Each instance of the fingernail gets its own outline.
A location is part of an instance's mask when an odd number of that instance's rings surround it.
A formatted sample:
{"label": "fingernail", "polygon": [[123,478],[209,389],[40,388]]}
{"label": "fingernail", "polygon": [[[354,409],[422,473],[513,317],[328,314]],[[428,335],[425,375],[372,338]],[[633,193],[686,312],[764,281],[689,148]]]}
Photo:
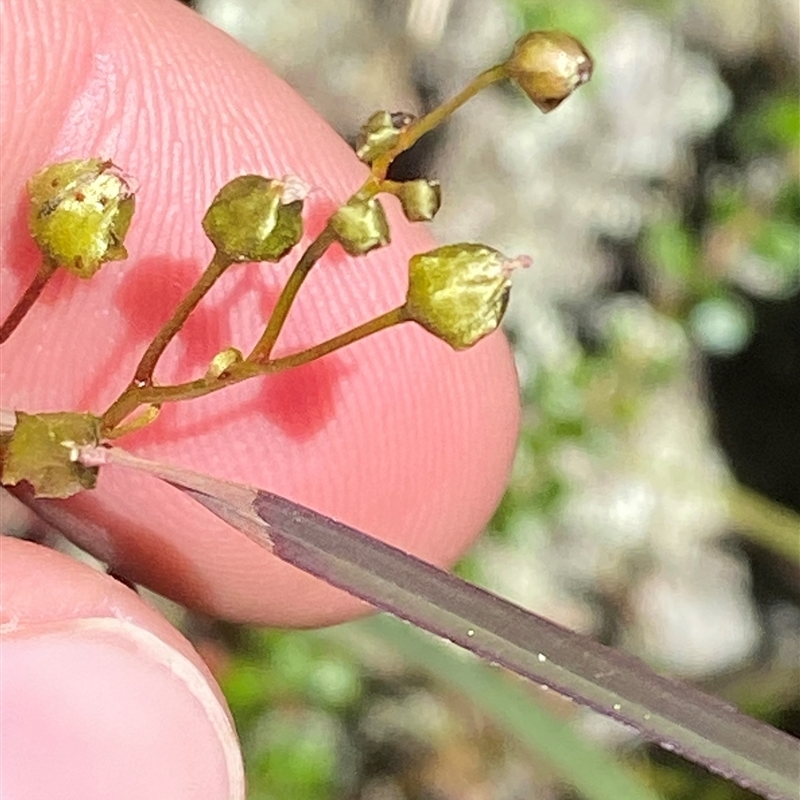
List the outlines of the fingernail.
{"label": "fingernail", "polygon": [[0,796],[22,798],[57,797],[63,800],[142,800],[237,800],[245,797],[242,762],[236,735],[228,715],[202,673],[189,659],[143,628],[115,618],[93,618],[35,627],[20,627],[2,637],[0,728],[3,732],[3,745],[0,751]]}

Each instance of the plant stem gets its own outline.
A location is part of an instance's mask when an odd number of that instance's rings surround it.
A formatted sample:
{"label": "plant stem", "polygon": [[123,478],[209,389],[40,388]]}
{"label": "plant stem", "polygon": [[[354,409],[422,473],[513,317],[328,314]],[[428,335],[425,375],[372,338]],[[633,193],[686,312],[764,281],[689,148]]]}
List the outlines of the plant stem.
{"label": "plant stem", "polygon": [[335,236],[331,227],[327,225],[324,229],[308,247],[303,254],[283,288],[271,316],[261,337],[247,358],[245,362],[262,363],[267,362],[284,324],[296,296],[314,264],[318,261],[335,240]]}
{"label": "plant stem", "polygon": [[4,343],[10,336],[33,305],[51,278],[55,273],[59,265],[45,256],[35,276],[6,319],[0,327],[0,344]]}
{"label": "plant stem", "polygon": [[201,397],[254,376],[263,372],[263,368],[243,362],[234,366],[223,376],[211,379],[204,377],[180,384],[161,386],[131,384],[106,411],[101,418],[101,438],[116,438],[115,429],[142,405],[160,405],[164,403]]}
{"label": "plant stem", "polygon": [[747,537],[787,559],[796,566],[800,565],[800,516],[791,510],[742,485],[734,485],[726,493],[730,521]]}
{"label": "plant stem", "polygon": [[181,329],[190,314],[215,283],[233,262],[217,251],[198,281],[181,301],[172,316],[162,327],[151,343],[142,357],[135,371],[132,383],[138,386],[152,383],[153,373],[158,361],[169,343]]}
{"label": "plant stem", "polygon": [[346,332],[298,353],[269,361],[265,366],[270,368],[269,372],[275,372],[303,365],[382,330],[409,320],[405,306],[400,306]]}
{"label": "plant stem", "polygon": [[205,377],[184,383],[164,386],[142,385],[131,385],[103,415],[101,421],[101,436],[105,438],[115,438],[115,428],[142,405],[160,406],[165,403],[198,398],[259,375],[272,374],[308,363],[341,348],[380,331],[408,320],[404,305],[308,349],[261,364],[246,360],[232,366],[220,376],[213,378]]}
{"label": "plant stem", "polygon": [[391,164],[397,156],[410,148],[423,136],[437,127],[471,98],[487,87],[508,77],[505,64],[500,64],[486,70],[477,76],[460,92],[452,98],[412,123],[401,132],[395,146],[374,161],[372,167],[372,177],[363,188],[371,194],[376,193],[379,189],[372,191],[367,186],[373,187],[384,180]]}

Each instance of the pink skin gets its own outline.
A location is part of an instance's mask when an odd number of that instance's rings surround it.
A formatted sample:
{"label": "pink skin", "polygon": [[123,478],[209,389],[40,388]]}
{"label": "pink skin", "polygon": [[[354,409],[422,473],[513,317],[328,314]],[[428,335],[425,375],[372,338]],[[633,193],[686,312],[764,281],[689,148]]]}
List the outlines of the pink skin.
{"label": "pink skin", "polygon": [[59,798],[63,800],[142,800],[241,800],[244,796],[241,759],[234,729],[221,695],[202,660],[183,637],[125,585],[53,551],[8,537],[0,537],[0,624],[2,663],[0,674],[0,729],[4,733],[0,754],[0,796],[12,798]]}
{"label": "pink skin", "polygon": [[[26,231],[25,180],[45,163],[93,155],[110,158],[138,181],[138,208],[128,239],[129,260],[107,265],[90,283],[59,273],[1,352],[0,408],[34,411],[74,409],[102,412],[125,386],[145,345],[213,254],[199,223],[218,187],[238,174],[297,175],[315,188],[306,204],[307,232],[318,233],[328,212],[360,185],[366,172],[347,147],[306,104],[250,54],[177,3],[160,0],[0,0],[3,23],[0,27],[0,318],[6,315],[40,263]],[[502,335],[493,335],[468,352],[456,353],[411,323],[379,335],[296,371],[248,383],[199,400],[165,407],[156,424],[119,442],[133,452],[278,492],[439,564],[451,564],[482,528],[500,497],[511,461],[518,423],[517,385],[509,350]],[[79,543],[125,575],[189,606],[229,619],[288,626],[327,625],[363,611],[361,603],[269,556],[170,488],[139,474],[108,468],[97,490],[66,501],[67,508],[95,524]],[[277,346],[282,354],[316,343],[403,302],[407,257],[434,245],[422,226],[409,225],[390,207],[393,244],[362,259],[350,259],[337,245],[311,273]],[[281,264],[236,266],[225,276],[167,351],[156,372],[161,383],[200,375],[213,354],[231,344],[251,348],[298,253]],[[11,543],[3,549],[3,599],[25,597],[25,612],[3,606],[4,619],[59,621],[120,615],[107,598],[127,590],[36,547]],[[149,616],[144,627],[198,664],[198,656],[131,594],[126,606]],[[21,640],[12,630],[4,641]]]}

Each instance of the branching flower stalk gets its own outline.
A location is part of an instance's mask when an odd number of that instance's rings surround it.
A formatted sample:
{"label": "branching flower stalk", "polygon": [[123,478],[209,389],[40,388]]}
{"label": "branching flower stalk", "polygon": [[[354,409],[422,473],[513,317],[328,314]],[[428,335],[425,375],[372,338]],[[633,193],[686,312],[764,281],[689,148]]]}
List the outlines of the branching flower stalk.
{"label": "branching flower stalk", "polygon": [[[262,364],[249,359],[234,364],[217,376],[207,376],[180,384],[157,386],[147,384],[130,386],[102,417],[103,425],[110,425],[116,419],[126,419],[132,411],[142,406],[158,406],[165,403],[199,398],[257,376],[272,374],[304,365],[377,332],[409,319],[405,305],[396,308],[328,340],[293,354],[270,360]],[[107,438],[117,438],[115,433],[120,429],[116,427],[103,435]]]}
{"label": "branching flower stalk", "polygon": [[484,71],[476,77],[456,95],[424,116],[412,122],[400,131],[396,143],[372,163],[370,177],[360,191],[361,195],[365,197],[373,196],[383,190],[383,183],[391,165],[398,156],[409,149],[421,138],[438,127],[463,105],[486,88],[508,78],[508,68],[505,62]]}
{"label": "branching flower stalk", "polygon": [[[159,357],[197,303],[230,264],[221,265],[219,249],[200,280],[153,342],[140,363],[132,382],[102,416],[102,431],[106,437],[115,437],[119,425],[141,405],[154,405],[202,396],[258,375],[269,374],[306,363],[372,334],[415,318],[404,306],[309,349],[280,359],[271,359],[272,352],[304,281],[332,244],[338,241],[353,255],[364,253],[382,244],[380,236],[362,246],[357,232],[349,238],[337,235],[335,215],[305,250],[282,290],[262,335],[248,356],[219,374],[183,384],[152,387],[152,375]],[[536,56],[528,52],[532,41],[538,52],[557,32],[535,32],[520,40],[509,60],[482,72],[459,93],[426,115],[416,120],[400,115],[401,126],[397,129],[389,112],[378,112],[371,121],[379,120],[364,136],[378,134],[379,147],[371,149],[365,141],[358,151],[359,157],[370,164],[370,175],[339,211],[371,201],[382,192],[399,197],[407,217],[412,220],[429,219],[437,212],[440,199],[438,183],[427,181],[398,182],[387,180],[388,170],[395,159],[414,145],[420,138],[440,125],[470,99],[492,84],[513,76],[539,107],[548,110],[555,107],[550,99],[554,82],[562,100],[591,76],[591,61],[581,46],[565,34],[557,34],[563,63],[554,71],[549,63],[546,70],[549,81],[546,94],[531,95],[523,81],[526,75],[544,82],[535,65]],[[410,183],[430,193],[423,202],[417,194],[404,196],[404,190]],[[530,62],[521,67],[518,62],[522,52]],[[568,76],[564,78],[564,64],[571,65]],[[566,56],[568,46],[572,60]],[[541,105],[551,103],[547,109]]]}
{"label": "branching flower stalk", "polygon": [[[420,119],[380,110],[363,125],[355,153],[371,170],[364,184],[334,213],[297,262],[256,345],[246,357],[231,345],[212,358],[203,377],[184,383],[158,386],[154,375],[162,354],[223,273],[241,263],[279,261],[302,239],[302,207],[308,188],[295,177],[239,176],[221,188],[203,219],[203,228],[216,249],[210,263],[146,349],[129,384],[102,415],[74,412],[38,414],[0,411],[1,480],[41,508],[41,497],[67,497],[95,486],[98,469],[112,463],[136,467],[171,483],[279,558],[350,593],[640,729],[653,739],[771,798],[795,798],[799,774],[795,739],[736,713],[731,707],[655,674],[634,659],[583,638],[369,536],[274,495],[126,455],[106,442],[154,421],[162,404],[200,397],[248,379],[305,364],[380,331],[411,320],[457,350],[470,347],[499,326],[508,300],[511,270],[526,264],[526,258],[510,259],[485,245],[470,243],[446,245],[410,258],[405,303],[334,337],[299,352],[276,358],[272,353],[305,278],[334,242],[356,257],[390,243],[389,224],[377,195],[395,195],[409,221],[431,220],[441,204],[441,188],[434,180],[393,181],[386,178],[392,161],[488,85],[512,79],[542,112],[550,112],[591,76],[592,61],[577,39],[557,31],[534,31],[518,40],[508,60],[481,73],[461,93]],[[29,181],[31,234],[43,253],[43,264],[0,328],[0,342],[9,339],[59,267],[87,279],[106,263],[127,257],[123,242],[134,210],[134,193],[127,179],[108,161],[85,159],[46,167]]]}
{"label": "branching flower stalk", "polygon": [[[512,270],[528,261],[508,258],[486,246],[468,243],[445,246],[413,257],[409,264],[409,288],[405,303],[339,335],[301,351],[277,358],[272,354],[298,294],[310,272],[335,242],[353,257],[362,256],[391,242],[389,223],[378,196],[385,193],[396,197],[409,221],[430,221],[439,209],[442,190],[434,180],[394,181],[386,178],[393,161],[482,90],[502,80],[512,79],[544,113],[551,110],[591,77],[591,59],[577,39],[555,30],[522,36],[506,61],[482,72],[458,94],[419,119],[401,113],[377,112],[363,125],[355,153],[371,169],[362,186],[331,215],[321,233],[307,246],[286,282],[258,341],[247,356],[231,345],[213,358],[203,376],[181,383],[159,386],[155,375],[160,358],[193,311],[227,270],[241,263],[278,262],[299,243],[303,233],[302,208],[309,188],[293,175],[275,179],[250,174],[234,179],[220,189],[203,218],[203,229],[216,249],[210,263],[145,350],[128,385],[97,419],[97,441],[115,439],[152,422],[163,404],[201,397],[249,379],[303,365],[381,331],[413,320],[455,349],[467,349],[499,326],[507,304]],[[45,256],[41,269],[2,327],[3,340],[11,335],[58,266],[88,279],[106,262],[126,257],[123,241],[133,213],[133,190],[112,162],[90,159],[49,166],[29,181],[31,233]],[[63,415],[29,415],[31,429],[19,435],[58,437]],[[46,493],[47,478],[40,475],[33,486]],[[25,468],[16,462],[13,475],[24,476]],[[58,487],[59,496],[68,491],[68,481]],[[86,488],[85,474],[74,490]]]}
{"label": "branching flower stalk", "polygon": [[[131,383],[102,416],[102,430],[105,437],[114,438],[121,423],[141,405],[153,405],[200,397],[258,375],[270,374],[307,363],[379,331],[411,319],[402,306],[328,341],[288,357],[269,359],[287,319],[294,301],[311,270],[338,239],[329,223],[305,250],[282,290],[263,333],[247,358],[217,376],[169,386],[153,387],[152,379],[157,361],[198,303],[232,262],[215,252],[211,263],[168,322],[163,326],[141,360]],[[466,102],[488,86],[508,77],[505,63],[484,71],[457,95],[420,119],[411,122],[399,132],[395,144],[372,163],[369,177],[348,202],[369,200],[382,192],[398,195],[403,184],[385,179],[392,162],[423,136],[437,127]]]}

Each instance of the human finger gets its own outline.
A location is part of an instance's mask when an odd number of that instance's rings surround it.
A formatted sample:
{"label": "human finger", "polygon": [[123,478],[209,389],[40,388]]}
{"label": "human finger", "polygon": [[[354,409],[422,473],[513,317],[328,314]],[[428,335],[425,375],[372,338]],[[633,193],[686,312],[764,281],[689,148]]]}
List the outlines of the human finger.
{"label": "human finger", "polygon": [[[111,158],[139,181],[138,210],[127,241],[129,260],[106,266],[90,283],[59,274],[3,349],[1,407],[29,410],[104,410],[127,383],[145,346],[212,255],[199,223],[218,187],[239,173],[296,174],[313,187],[306,214],[309,235],[319,230],[327,214],[361,184],[365,171],[342,141],[290,89],[243,49],[179,4],[162,0],[86,0],[2,0],[2,75],[12,89],[2,91],[2,307],[6,310],[36,269],[37,259],[25,231],[24,181],[44,163],[94,154]],[[501,335],[493,335],[468,352],[457,353],[412,324],[377,335],[300,369],[263,378],[190,402],[168,405],[152,426],[119,442],[139,453],[280,493],[439,564],[451,563],[478,533],[500,497],[513,452],[518,414],[517,388],[511,356]],[[275,624],[306,625],[334,622],[361,608],[352,598],[273,559],[173,490],[146,477],[105,469],[98,489],[66,501],[65,508],[88,523],[76,537],[80,544],[124,574],[186,604],[228,618]],[[433,245],[423,228],[405,223],[391,207],[393,245],[356,260],[334,247],[311,272],[278,344],[283,353],[321,341],[403,302],[408,257]],[[155,375],[162,384],[198,376],[216,352],[232,344],[246,350],[255,342],[297,253],[280,265],[245,265],[232,270],[221,280],[165,354]]]}
{"label": "human finger", "polygon": [[169,624],[123,584],[61,554],[32,543],[0,536],[0,694],[0,725],[4,733],[0,757],[0,793],[4,797],[58,797],[64,800],[123,800],[146,797],[155,800],[227,800],[245,797],[242,763],[235,731],[222,696],[198,654]]}

